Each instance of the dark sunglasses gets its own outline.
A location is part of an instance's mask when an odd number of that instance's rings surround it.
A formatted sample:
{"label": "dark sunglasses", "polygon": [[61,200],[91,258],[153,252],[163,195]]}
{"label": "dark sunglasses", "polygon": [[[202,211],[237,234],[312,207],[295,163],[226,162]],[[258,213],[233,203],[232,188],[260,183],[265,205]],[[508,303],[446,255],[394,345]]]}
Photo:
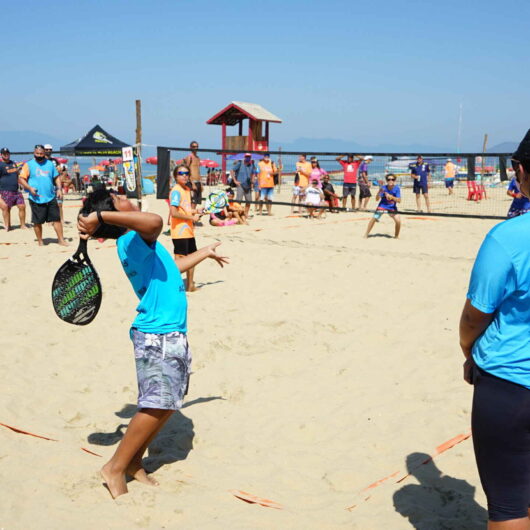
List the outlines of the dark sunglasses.
{"label": "dark sunglasses", "polygon": [[187,171],[179,171],[178,170],[177,175],[182,176],[188,176],[190,173]]}
{"label": "dark sunglasses", "polygon": [[393,178],[387,178],[386,180],[387,182],[391,181],[395,181],[397,179]]}
{"label": "dark sunglasses", "polygon": [[513,159],[511,159],[511,162],[512,168],[515,172],[520,164],[520,161]]}

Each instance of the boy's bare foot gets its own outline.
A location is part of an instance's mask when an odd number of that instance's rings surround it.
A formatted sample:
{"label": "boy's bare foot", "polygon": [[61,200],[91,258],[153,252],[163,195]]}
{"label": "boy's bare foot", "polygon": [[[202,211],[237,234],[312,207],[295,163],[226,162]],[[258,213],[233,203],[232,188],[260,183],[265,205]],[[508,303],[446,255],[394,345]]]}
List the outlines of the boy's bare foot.
{"label": "boy's bare foot", "polygon": [[62,246],[66,246],[66,247],[70,245],[63,239],[63,240],[58,241],[58,244]]}
{"label": "boy's bare foot", "polygon": [[187,286],[187,292],[193,292],[197,290],[197,288],[194,281],[191,284]]}
{"label": "boy's bare foot", "polygon": [[135,462],[131,462],[131,463],[127,469],[126,473],[133,478],[139,482],[149,485],[154,486],[158,486],[159,482],[153,477],[147,474],[143,468],[140,463]]}
{"label": "boy's bare foot", "polygon": [[40,246],[44,246],[43,240],[38,240],[38,245]]}
{"label": "boy's bare foot", "polygon": [[110,462],[102,467],[100,471],[102,477],[107,488],[113,499],[115,499],[119,496],[128,493],[125,477],[125,473],[113,473],[111,470],[111,466]]}

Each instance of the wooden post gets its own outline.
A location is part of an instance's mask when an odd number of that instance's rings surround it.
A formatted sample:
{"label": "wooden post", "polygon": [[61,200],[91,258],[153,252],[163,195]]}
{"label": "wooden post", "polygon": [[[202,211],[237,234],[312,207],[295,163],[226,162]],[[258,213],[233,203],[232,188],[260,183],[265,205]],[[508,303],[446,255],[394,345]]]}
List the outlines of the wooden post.
{"label": "wooden post", "polygon": [[142,191],[141,154],[142,135],[141,112],[141,100],[136,100],[135,105],[136,103],[136,152],[138,163],[137,162],[136,174],[137,196],[138,207],[142,210]]}
{"label": "wooden post", "polygon": [[223,120],[222,127],[222,171],[221,180],[223,184],[226,184],[227,180],[226,175],[226,155],[225,151],[226,147],[226,124]]}
{"label": "wooden post", "polygon": [[483,183],[484,179],[485,168],[485,164],[486,152],[488,139],[488,135],[487,132],[484,136],[483,149],[482,163],[481,174],[481,183]]}

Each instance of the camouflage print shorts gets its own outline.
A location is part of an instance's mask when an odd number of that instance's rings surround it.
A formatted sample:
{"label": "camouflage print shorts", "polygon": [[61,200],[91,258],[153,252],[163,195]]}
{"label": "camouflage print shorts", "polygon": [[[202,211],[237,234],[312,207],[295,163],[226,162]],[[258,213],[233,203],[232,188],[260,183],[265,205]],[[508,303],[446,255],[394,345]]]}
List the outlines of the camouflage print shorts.
{"label": "camouflage print shorts", "polygon": [[134,348],[139,391],[138,404],[138,409],[147,408],[176,410],[181,408],[183,399],[187,393],[191,364],[191,355],[186,335],[178,332],[163,334],[144,333],[136,329],[132,329],[132,337]]}

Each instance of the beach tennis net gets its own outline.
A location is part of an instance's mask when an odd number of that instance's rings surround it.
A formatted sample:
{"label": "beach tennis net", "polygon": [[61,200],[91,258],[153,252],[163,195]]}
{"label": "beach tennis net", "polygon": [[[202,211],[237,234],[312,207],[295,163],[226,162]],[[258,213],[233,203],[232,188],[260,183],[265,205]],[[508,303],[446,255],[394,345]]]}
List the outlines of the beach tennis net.
{"label": "beach tennis net", "polygon": [[[514,176],[510,163],[510,153],[483,154],[479,153],[424,153],[423,162],[429,165],[428,196],[432,213],[444,216],[489,218],[505,218],[513,198],[507,195],[508,184]],[[368,210],[374,210],[378,203],[376,196],[387,175],[391,173],[396,177],[396,184],[400,187],[402,199],[398,209],[405,213],[418,213],[417,198],[413,188],[412,167],[416,162],[416,153],[357,153],[353,152],[354,158],[365,160],[371,196],[366,206]],[[291,152],[271,151],[269,156],[279,171],[274,195],[273,204],[286,207],[291,203],[294,182],[301,155],[305,155],[306,161],[316,158],[321,169],[327,173],[342,206],[344,168],[337,159],[347,160],[347,154],[327,152]],[[230,185],[235,166],[243,159],[245,153],[215,149],[200,149],[197,153],[200,159],[201,178],[207,195],[209,189],[219,189]],[[167,198],[173,182],[171,175],[173,167],[190,153],[189,148],[158,147],[157,194],[158,198]],[[250,151],[257,167],[263,153]],[[426,204],[420,190],[420,211],[427,212]],[[449,178],[451,174],[446,167],[449,160],[454,165],[452,182]],[[360,183],[358,178],[355,207],[359,206]],[[348,210],[352,207],[350,195],[344,205]]]}

